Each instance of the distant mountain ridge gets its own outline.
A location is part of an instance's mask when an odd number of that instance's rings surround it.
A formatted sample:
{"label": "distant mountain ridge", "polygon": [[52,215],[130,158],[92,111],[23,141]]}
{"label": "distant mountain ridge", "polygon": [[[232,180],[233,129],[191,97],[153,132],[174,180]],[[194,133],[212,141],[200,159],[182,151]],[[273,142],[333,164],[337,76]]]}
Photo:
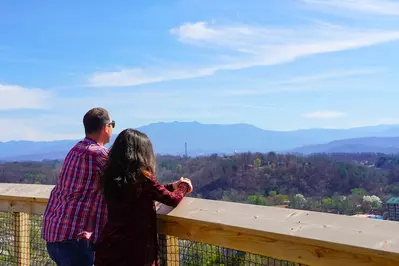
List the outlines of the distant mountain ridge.
{"label": "distant mountain ridge", "polygon": [[[203,154],[220,153],[231,154],[235,152],[266,152],[270,151],[311,153],[328,150],[348,150],[353,152],[364,149],[358,147],[370,145],[363,142],[358,143],[355,139],[372,137],[387,138],[386,142],[395,141],[389,138],[399,137],[399,125],[385,125],[344,129],[312,129],[289,131],[280,131],[266,130],[247,124],[232,124],[228,125],[214,124],[204,124],[197,122],[174,122],[168,123],[160,122],[136,128],[147,134],[151,138],[156,152],[160,154],[184,154],[184,143],[188,143],[188,156],[194,156]],[[44,159],[62,159],[68,151],[78,140],[58,140],[56,141],[18,141],[0,142],[0,161],[40,161]],[[371,145],[373,150],[392,150],[387,144],[383,144],[381,139],[381,147],[376,144]],[[346,142],[334,145],[334,141],[345,140]],[[392,148],[396,148],[396,141]]]}
{"label": "distant mountain ridge", "polygon": [[339,140],[333,141],[325,144],[309,145],[297,148],[292,151],[294,152],[303,154],[326,153],[363,153],[367,152],[378,153],[394,154],[399,153],[399,137],[362,137],[364,138],[359,138]]}

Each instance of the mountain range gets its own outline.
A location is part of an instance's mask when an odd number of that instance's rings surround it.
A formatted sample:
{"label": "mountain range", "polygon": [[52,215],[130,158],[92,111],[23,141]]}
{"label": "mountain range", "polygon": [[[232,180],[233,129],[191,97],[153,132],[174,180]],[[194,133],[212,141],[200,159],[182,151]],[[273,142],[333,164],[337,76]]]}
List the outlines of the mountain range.
{"label": "mountain range", "polygon": [[[187,143],[189,157],[216,153],[231,154],[235,152],[266,152],[270,151],[299,153],[306,154],[326,152],[374,152],[399,153],[399,125],[384,125],[343,129],[309,129],[290,131],[280,131],[266,130],[247,124],[232,124],[228,125],[214,124],[204,124],[197,122],[173,122],[169,123],[159,122],[136,128],[148,135],[152,140],[156,153],[163,154],[182,155],[185,151],[185,143]],[[58,140],[54,141],[16,141],[0,142],[0,161],[40,161],[46,159],[62,159],[68,151],[78,140]]]}
{"label": "mountain range", "polygon": [[323,144],[309,145],[297,148],[292,151],[294,152],[303,154],[322,153],[361,153],[366,152],[379,153],[394,154],[399,153],[399,137],[366,137],[362,138],[357,138],[338,140]]}

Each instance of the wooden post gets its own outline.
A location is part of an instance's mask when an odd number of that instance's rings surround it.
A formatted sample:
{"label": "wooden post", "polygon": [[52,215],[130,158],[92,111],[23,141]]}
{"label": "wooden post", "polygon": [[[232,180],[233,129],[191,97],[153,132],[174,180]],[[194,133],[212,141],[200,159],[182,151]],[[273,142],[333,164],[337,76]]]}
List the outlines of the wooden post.
{"label": "wooden post", "polygon": [[170,266],[178,266],[179,264],[179,245],[178,238],[173,236],[167,236],[167,258],[168,262],[167,265]]}
{"label": "wooden post", "polygon": [[16,261],[18,266],[30,266],[30,235],[29,218],[29,214],[20,212],[13,213],[14,219],[14,223],[15,229],[14,227],[15,237],[15,251]]}
{"label": "wooden post", "polygon": [[178,266],[179,264],[179,251],[178,238],[173,236],[163,235],[159,235],[160,245],[160,254],[162,265],[163,266]]}

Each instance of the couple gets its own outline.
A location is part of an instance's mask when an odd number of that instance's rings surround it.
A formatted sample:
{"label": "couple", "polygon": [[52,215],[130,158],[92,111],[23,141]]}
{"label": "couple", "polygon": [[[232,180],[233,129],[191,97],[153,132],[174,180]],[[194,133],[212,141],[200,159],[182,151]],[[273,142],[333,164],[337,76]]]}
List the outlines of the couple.
{"label": "couple", "polygon": [[172,206],[177,206],[184,196],[192,191],[191,180],[182,178],[176,182],[165,185],[160,185],[155,177],[156,165],[154,151],[150,140],[145,134],[133,129],[126,129],[119,134],[110,150],[103,146],[110,142],[115,123],[104,108],[93,108],[86,113],[83,119],[86,137],[72,148],[66,156],[57,184],[51,193],[43,220],[42,236],[47,243],[47,249],[51,259],[55,261],[58,266],[126,265],[159,265],[156,216],[154,200]]}

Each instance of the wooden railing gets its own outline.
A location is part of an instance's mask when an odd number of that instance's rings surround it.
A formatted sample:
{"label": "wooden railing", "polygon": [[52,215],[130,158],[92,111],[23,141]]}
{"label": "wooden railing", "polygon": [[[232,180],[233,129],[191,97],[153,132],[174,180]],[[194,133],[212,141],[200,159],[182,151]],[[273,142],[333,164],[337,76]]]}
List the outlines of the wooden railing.
{"label": "wooden railing", "polygon": [[[267,256],[311,266],[353,265],[376,266],[399,266],[399,222],[385,221],[289,209],[277,208],[191,198],[186,198],[176,209],[160,204],[158,206],[158,212],[159,232],[168,243],[163,248],[169,249],[166,254],[178,254],[176,238],[206,243],[241,251]],[[4,184],[0,185],[0,212],[8,212],[13,213],[15,229],[15,239],[18,265],[30,265],[29,246],[29,236],[23,228],[29,225],[29,214],[43,214],[52,186],[44,185]],[[178,257],[173,264],[178,264]]]}

